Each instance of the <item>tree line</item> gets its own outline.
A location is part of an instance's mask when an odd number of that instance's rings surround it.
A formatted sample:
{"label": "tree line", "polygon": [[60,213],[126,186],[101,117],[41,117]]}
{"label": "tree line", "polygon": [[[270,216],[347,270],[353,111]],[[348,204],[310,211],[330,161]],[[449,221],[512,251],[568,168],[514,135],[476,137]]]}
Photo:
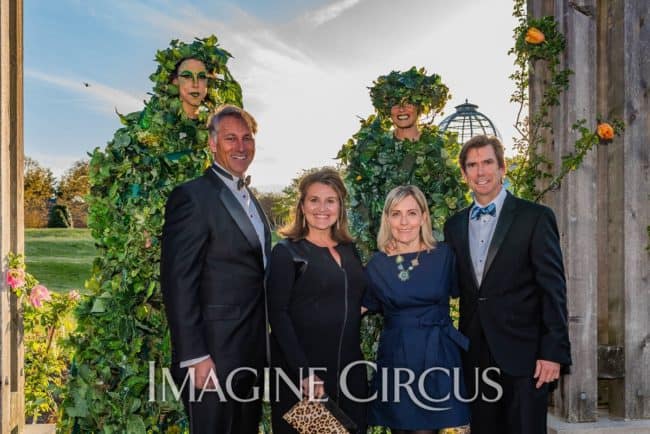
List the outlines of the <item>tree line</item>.
{"label": "tree line", "polygon": [[[63,227],[70,227],[83,228],[87,227],[88,208],[86,198],[90,191],[90,185],[88,175],[89,160],[82,159],[75,162],[64,173],[58,180],[54,175],[51,170],[30,157],[26,157],[24,161],[24,220],[26,228]],[[301,177],[319,168],[305,169],[298,174],[282,192],[260,192],[253,188],[254,192],[274,229],[287,223],[299,197],[298,186]]]}
{"label": "tree line", "polygon": [[87,211],[86,196],[89,192],[88,169],[88,161],[83,159],[75,162],[64,173],[58,180],[50,169],[43,166],[34,159],[26,157],[24,161],[24,222],[26,228],[61,227],[87,227]]}

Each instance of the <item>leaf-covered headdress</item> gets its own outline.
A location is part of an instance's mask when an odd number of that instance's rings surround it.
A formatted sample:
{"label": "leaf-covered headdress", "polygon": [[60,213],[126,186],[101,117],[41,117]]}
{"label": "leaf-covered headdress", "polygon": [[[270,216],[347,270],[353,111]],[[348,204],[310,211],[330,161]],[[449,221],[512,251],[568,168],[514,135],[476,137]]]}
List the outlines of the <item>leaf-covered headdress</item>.
{"label": "leaf-covered headdress", "polygon": [[389,117],[391,108],[395,105],[409,103],[419,106],[421,114],[437,113],[441,112],[446,102],[450,97],[448,87],[442,83],[439,74],[427,75],[424,67],[417,70],[415,66],[405,72],[393,71],[389,74],[378,77],[370,88],[370,94],[373,105],[379,114],[385,117]]}
{"label": "leaf-covered headdress", "polygon": [[174,70],[178,63],[184,59],[193,58],[203,62],[208,72],[208,92],[203,104],[214,107],[227,102],[242,106],[241,87],[234,79],[227,68],[226,63],[232,56],[229,52],[219,47],[216,36],[212,35],[206,38],[197,38],[190,44],[176,40],[171,40],[169,48],[157,51],[155,58],[159,65],[156,71],[148,77],[154,82],[154,93],[161,98],[172,97],[180,107],[178,87],[172,84]]}

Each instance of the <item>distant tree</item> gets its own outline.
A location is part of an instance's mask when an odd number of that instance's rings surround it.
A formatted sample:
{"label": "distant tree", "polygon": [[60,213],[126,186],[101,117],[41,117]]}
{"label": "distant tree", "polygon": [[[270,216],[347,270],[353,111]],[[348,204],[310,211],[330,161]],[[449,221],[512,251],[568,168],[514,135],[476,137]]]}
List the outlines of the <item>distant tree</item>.
{"label": "distant tree", "polygon": [[72,217],[75,227],[87,227],[87,222],[88,206],[86,202],[86,197],[90,192],[90,187],[88,174],[89,168],[89,164],[87,160],[83,159],[77,161],[64,173],[59,182],[57,190],[57,194],[59,201],[68,207]]}
{"label": "distant tree", "polygon": [[277,218],[280,225],[288,223],[292,216],[300,195],[298,188],[300,181],[304,176],[322,169],[324,167],[316,167],[308,169],[303,169],[297,177],[293,178],[290,184],[282,190],[282,193],[278,199],[273,205],[272,213]]}
{"label": "distant tree", "polygon": [[261,206],[268,218],[272,228],[274,229],[284,224],[285,220],[281,216],[276,213],[276,207],[278,203],[282,200],[284,194],[278,193],[269,192],[267,193],[263,193],[255,194]]}
{"label": "distant tree", "polygon": [[53,196],[55,192],[55,178],[50,169],[42,167],[36,160],[26,157],[24,161],[24,198],[25,226],[29,228],[34,227],[45,227],[47,222],[48,212],[48,202]]}

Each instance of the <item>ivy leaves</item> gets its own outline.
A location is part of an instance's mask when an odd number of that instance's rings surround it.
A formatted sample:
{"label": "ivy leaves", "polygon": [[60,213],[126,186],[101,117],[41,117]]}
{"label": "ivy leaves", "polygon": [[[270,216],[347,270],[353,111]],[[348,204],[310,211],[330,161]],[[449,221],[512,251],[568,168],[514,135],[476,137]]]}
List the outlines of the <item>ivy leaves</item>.
{"label": "ivy leaves", "polygon": [[421,114],[425,115],[431,112],[440,113],[450,96],[448,88],[443,84],[438,74],[427,75],[424,68],[417,69],[413,67],[406,72],[393,71],[387,75],[378,77],[370,89],[370,96],[374,107],[383,117],[390,118],[390,111],[393,106],[408,103],[418,106]]}
{"label": "ivy leaves", "polygon": [[[395,74],[385,81],[378,79],[378,83],[386,83],[379,86],[379,100],[372,98],[379,115],[372,115],[361,121],[361,128],[343,146],[337,156],[344,168],[345,180],[349,192],[352,211],[349,215],[351,231],[355,237],[360,252],[367,260],[376,248],[376,237],[380,226],[385,198],[389,191],[398,185],[411,184],[418,186],[426,196],[430,207],[434,236],[439,240],[443,239],[442,230],[445,220],[464,206],[466,189],[461,180],[460,170],[457,162],[460,146],[456,141],[455,134],[441,133],[436,126],[421,126],[419,140],[397,140],[394,136],[386,111],[390,114],[390,105],[395,101],[417,103],[426,108],[426,103],[420,98],[427,98],[415,91],[417,80],[407,81],[405,86],[394,83]],[[362,319],[361,334],[361,344],[364,358],[374,361],[383,320],[378,316],[367,316]],[[436,84],[432,89],[439,89],[441,100],[430,100],[434,110],[441,110],[447,97],[447,86]],[[452,316],[457,319],[457,305],[452,305]],[[387,432],[381,428],[372,428],[373,432]],[[439,83],[439,77],[435,76],[435,83]]]}
{"label": "ivy leaves", "polygon": [[[170,362],[170,343],[159,283],[160,242],[166,199],[175,185],[198,177],[209,164],[208,133],[205,125],[209,112],[223,102],[242,106],[241,89],[226,67],[230,54],[218,46],[216,37],[211,36],[188,44],[174,40],[168,49],[157,52],[158,69],[150,77],[154,83],[153,94],[143,111],[124,115],[118,113],[122,126],[104,149],[96,148],[91,155],[89,175],[91,186],[88,223],[101,254],[94,262],[92,277],[85,283],[90,295],[78,310],[78,328],[72,339],[76,352],[68,388],[70,392],[64,406],[63,428],[77,432],[130,433],[180,432],[179,425],[184,417],[180,402],[143,402],[149,383],[149,361],[167,368]],[[210,73],[208,94],[199,111],[197,120],[184,115],[177,88],[168,81],[177,62],[187,56],[202,60]],[[155,382],[161,384],[161,372],[157,369]]]}
{"label": "ivy leaves", "polygon": [[457,158],[460,148],[453,135],[441,133],[435,126],[422,127],[419,141],[395,140],[389,121],[372,114],[368,119],[361,121],[361,128],[342,148],[337,157],[346,168],[346,180],[350,193],[352,210],[351,221],[352,230],[358,238],[358,244],[365,256],[377,248],[375,239],[379,228],[385,197],[392,188],[406,184],[414,184],[424,192],[429,202],[434,232],[438,239],[442,239],[442,227],[446,219],[461,208],[465,201],[465,188],[462,184]]}

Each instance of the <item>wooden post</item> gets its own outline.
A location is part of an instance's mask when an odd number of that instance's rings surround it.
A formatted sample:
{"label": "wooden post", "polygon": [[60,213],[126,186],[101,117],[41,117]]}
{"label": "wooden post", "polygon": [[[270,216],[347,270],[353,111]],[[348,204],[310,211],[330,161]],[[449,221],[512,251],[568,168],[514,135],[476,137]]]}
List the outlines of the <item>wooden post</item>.
{"label": "wooden post", "polygon": [[609,345],[624,348],[624,378],[611,380],[609,390],[610,416],[628,419],[650,418],[650,326],[649,257],[646,249],[649,244],[647,228],[650,223],[650,183],[649,179],[650,103],[648,96],[650,33],[650,5],[645,1],[619,1],[611,1],[608,17],[611,46],[607,51],[614,57],[610,61],[611,90],[607,94],[611,116],[625,120],[626,128],[623,137],[617,139],[609,146],[609,224],[608,228],[609,248]]}
{"label": "wooden post", "polygon": [[[563,398],[560,413],[568,422],[580,422],[595,421],[597,417],[597,300],[598,247],[597,216],[592,210],[597,202],[597,160],[594,152],[586,156],[580,169],[565,178],[560,193],[560,230],[566,268],[570,333],[574,368],[572,375],[566,377],[557,393]],[[553,125],[556,139],[559,143],[557,149],[560,156],[574,151],[574,144],[578,136],[571,127],[577,120],[586,119],[588,127],[595,128],[597,113],[596,97],[597,93],[596,21],[593,13],[596,9],[596,0],[581,1],[581,10],[574,8],[570,2],[555,1],[556,19],[567,40],[567,44],[562,65],[574,71],[569,88],[562,96],[560,107],[556,111],[558,115],[559,125]],[[592,10],[592,15],[583,12]]]}
{"label": "wooden post", "polygon": [[[552,113],[553,140],[542,150],[557,167],[561,156],[570,152],[577,137],[571,130],[572,123],[586,118],[588,128],[595,128],[597,117],[622,119],[627,125],[623,136],[589,154],[580,168],[567,176],[559,192],[551,194],[547,201],[556,211],[565,259],[567,277],[570,331],[574,369],[555,393],[556,413],[570,422],[594,421],[597,417],[597,377],[607,378],[609,416],[628,419],[650,418],[650,310],[648,234],[650,194],[650,103],[648,97],[650,68],[650,3],[642,0],[584,0],[579,2],[528,0],[528,11],[533,16],[554,15],[568,41],[562,64],[574,71],[569,90],[562,95],[560,105]],[[545,86],[544,75],[533,71],[530,93],[532,108]]]}
{"label": "wooden post", "polygon": [[23,431],[24,421],[24,391],[22,317],[16,298],[5,284],[6,280],[6,263],[4,259],[9,251],[22,253],[24,243],[23,224],[23,49],[22,0],[0,0],[0,177],[0,256],[3,260],[0,288],[0,432],[5,433],[19,433]]}

